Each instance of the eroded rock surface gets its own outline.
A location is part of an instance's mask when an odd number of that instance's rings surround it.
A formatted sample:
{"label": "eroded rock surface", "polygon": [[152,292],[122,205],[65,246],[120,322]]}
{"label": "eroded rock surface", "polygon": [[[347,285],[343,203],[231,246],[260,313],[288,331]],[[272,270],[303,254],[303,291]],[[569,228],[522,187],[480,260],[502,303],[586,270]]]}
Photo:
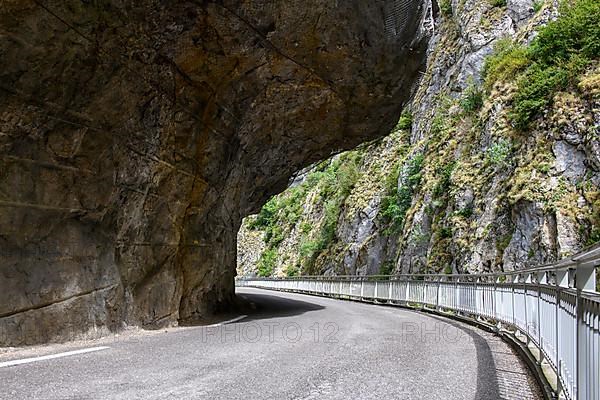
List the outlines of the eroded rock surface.
{"label": "eroded rock surface", "polygon": [[130,324],[152,327],[199,320],[227,306],[233,297],[237,233],[242,217],[257,211],[268,197],[285,188],[292,173],[313,162],[387,132],[394,125],[423,65],[428,36],[423,24],[431,10],[424,1],[313,0],[261,1],[146,1],[4,0],[0,14],[0,345],[16,345],[66,339],[84,333],[103,333]]}
{"label": "eroded rock surface", "polygon": [[[292,188],[276,198],[275,223],[255,227],[253,216],[244,223],[240,236],[265,234],[262,246],[246,241],[240,242],[240,253],[262,252],[260,260],[272,260],[272,275],[315,274],[329,275],[411,273],[469,273],[511,271],[556,261],[598,241],[600,237],[600,68],[596,62],[580,76],[577,86],[559,91],[526,131],[516,129],[510,119],[519,78],[513,75],[492,84],[484,73],[486,59],[499,44],[509,41],[523,45],[530,44],[540,28],[559,15],[553,2],[534,3],[529,0],[508,0],[506,5],[486,0],[448,1],[435,22],[435,33],[429,43],[428,67],[412,101],[389,136],[371,145],[338,155],[325,166],[319,164],[308,174],[303,195],[298,197]],[[240,259],[240,274],[269,271],[268,267],[256,272],[256,264]],[[277,225],[278,235],[266,235]],[[350,185],[334,185],[338,181],[351,181]],[[304,210],[297,217],[296,209]]]}

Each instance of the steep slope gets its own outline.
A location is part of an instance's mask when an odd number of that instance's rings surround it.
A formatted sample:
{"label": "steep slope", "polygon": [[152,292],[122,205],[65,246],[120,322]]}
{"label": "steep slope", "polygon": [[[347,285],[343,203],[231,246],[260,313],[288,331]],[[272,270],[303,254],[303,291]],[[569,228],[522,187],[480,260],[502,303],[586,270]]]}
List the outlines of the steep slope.
{"label": "steep slope", "polygon": [[[278,196],[256,217],[246,220],[239,238],[239,255],[254,253],[255,268],[247,258],[239,257],[240,273],[277,274],[371,274],[395,272],[463,272],[511,270],[556,260],[600,239],[600,96],[599,41],[600,11],[597,1],[583,0],[568,3],[557,22],[547,23],[559,14],[551,2],[467,0],[458,2],[442,1],[435,34],[429,46],[428,68],[412,101],[392,134],[378,143],[340,156],[310,172],[304,183]],[[251,236],[264,236],[260,251],[246,239]],[[346,188],[330,184],[351,179]],[[271,231],[279,229],[276,241]]]}
{"label": "steep slope", "polygon": [[0,345],[14,345],[66,339],[84,333],[95,335],[130,324],[153,328],[171,324],[195,322],[229,306],[234,290],[236,236],[242,217],[257,212],[269,197],[285,188],[291,175],[301,168],[389,131],[406,103],[424,62],[431,8],[427,1],[317,0],[307,7],[305,0],[271,1],[230,0],[220,1],[156,1],[3,0],[0,13]]}

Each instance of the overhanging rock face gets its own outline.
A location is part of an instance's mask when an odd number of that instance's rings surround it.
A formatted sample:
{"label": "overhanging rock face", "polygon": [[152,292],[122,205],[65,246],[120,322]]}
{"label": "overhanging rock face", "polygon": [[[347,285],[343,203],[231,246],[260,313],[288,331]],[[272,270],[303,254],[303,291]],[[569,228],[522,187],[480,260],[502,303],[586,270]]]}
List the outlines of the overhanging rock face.
{"label": "overhanging rock face", "polygon": [[151,328],[182,322],[195,322],[228,305],[233,298],[237,231],[242,217],[258,210],[268,197],[284,188],[293,172],[332,153],[384,134],[394,125],[423,65],[428,34],[423,27],[430,8],[424,1],[305,0],[253,1],[158,1],[4,0],[0,9],[0,312],[0,345],[30,344],[114,331],[128,324]]}

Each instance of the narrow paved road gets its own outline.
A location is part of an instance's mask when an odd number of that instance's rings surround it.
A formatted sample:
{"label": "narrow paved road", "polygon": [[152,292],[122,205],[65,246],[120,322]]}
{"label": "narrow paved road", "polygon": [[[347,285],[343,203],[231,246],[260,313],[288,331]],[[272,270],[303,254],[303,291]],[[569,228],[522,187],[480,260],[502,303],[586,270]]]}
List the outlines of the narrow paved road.
{"label": "narrow paved road", "polygon": [[466,399],[540,399],[538,391],[525,366],[505,343],[493,335],[463,324],[403,309],[253,289],[238,289],[239,294],[255,305],[255,310],[242,320],[222,326],[185,328],[97,341],[6,353],[0,356],[0,363],[33,355],[40,356],[90,347],[107,346],[98,351],[0,368],[0,399],[309,399]]}

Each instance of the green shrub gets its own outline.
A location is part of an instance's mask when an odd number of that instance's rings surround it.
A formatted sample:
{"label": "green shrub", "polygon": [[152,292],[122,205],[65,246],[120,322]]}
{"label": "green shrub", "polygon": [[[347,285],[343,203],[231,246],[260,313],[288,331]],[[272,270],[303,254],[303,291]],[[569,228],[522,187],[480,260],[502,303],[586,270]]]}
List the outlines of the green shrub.
{"label": "green shrub", "polygon": [[561,6],[559,16],[556,20],[549,22],[547,26],[541,28],[531,47],[531,58],[544,65],[560,65],[569,61],[573,55],[578,55],[588,60],[595,59],[600,56],[600,2],[596,0],[577,0],[573,1],[564,1]]}
{"label": "green shrub", "polygon": [[466,218],[470,218],[473,214],[474,210],[472,205],[469,205],[455,212],[454,214],[461,217]]}
{"label": "green shrub", "polygon": [[340,208],[341,204],[337,199],[332,199],[327,201],[324,208],[324,217],[322,222],[321,233],[321,248],[323,249],[327,247],[329,243],[331,243],[335,237],[336,227],[337,229],[337,223],[340,212]]}
{"label": "green shrub", "polygon": [[298,265],[287,265],[285,268],[285,273],[287,277],[294,277],[299,275],[299,269]]}
{"label": "green shrub", "polygon": [[323,247],[324,243],[318,239],[316,240],[311,240],[303,241],[300,245],[300,253],[301,259],[302,271],[307,274],[315,274],[319,272],[315,270],[315,266],[316,260],[324,249]]}
{"label": "green shrub", "polygon": [[533,9],[535,13],[537,13],[543,8],[544,4],[544,0],[540,0],[538,1],[534,1],[533,5]]}
{"label": "green shrub", "polygon": [[249,224],[249,228],[254,230],[264,228],[272,224],[272,223],[279,208],[277,198],[273,197],[262,207],[259,213],[256,218]]}
{"label": "green shrub", "polygon": [[496,81],[501,81],[512,80],[516,75],[526,69],[530,62],[528,56],[528,52],[526,47],[513,43],[509,38],[498,40],[494,46],[493,53],[486,58],[482,73],[487,88],[490,89]]}
{"label": "green shrub", "polygon": [[271,225],[266,228],[264,240],[266,244],[270,247],[276,247],[284,240],[285,236],[281,225]]}
{"label": "green shrub", "polygon": [[439,7],[442,14],[447,17],[451,17],[453,15],[452,4],[451,0],[439,0]]}
{"label": "green shrub", "polygon": [[379,272],[379,275],[392,275],[394,271],[395,267],[394,263],[390,261],[388,261],[381,264]]}
{"label": "green shrub", "polygon": [[600,228],[594,227],[593,227],[586,242],[586,246],[590,246],[600,242]]}
{"label": "green shrub", "polygon": [[489,0],[491,6],[494,7],[505,7],[507,4],[507,0]]}
{"label": "green shrub", "polygon": [[433,190],[433,197],[438,198],[445,197],[448,192],[451,185],[451,176],[453,171],[455,167],[455,162],[451,162],[435,170],[437,176],[439,176],[438,180]]}
{"label": "green shrub", "polygon": [[[319,198],[323,205],[323,215],[320,229],[315,239],[302,241],[300,247],[301,264],[303,272],[312,273],[319,273],[315,269],[315,263],[320,254],[324,251],[334,242],[339,214],[346,199],[354,187],[360,175],[359,166],[361,155],[357,152],[351,152],[343,155],[331,162],[316,173],[318,177],[317,181]],[[300,228],[302,233],[307,234],[310,230],[310,224],[304,223]]]}
{"label": "green shrub", "polygon": [[264,240],[268,247],[272,248],[278,246],[285,238],[284,226],[296,224],[302,214],[302,209],[308,188],[305,186],[291,188],[283,194],[272,198],[262,208],[256,218],[249,224],[249,228],[254,230],[259,229],[265,232]]}
{"label": "green shrub", "polygon": [[442,226],[439,230],[439,237],[442,239],[452,238],[452,230],[450,227],[446,226]]}
{"label": "green shrub", "polygon": [[262,277],[268,277],[273,274],[277,258],[277,249],[266,249],[261,255],[257,264],[258,270],[258,275]]}
{"label": "green shrub", "polygon": [[600,56],[600,3],[596,0],[578,0],[571,2],[566,1],[561,5],[559,17],[540,30],[538,35],[532,43],[528,51],[531,64],[525,73],[518,81],[518,90],[514,100],[513,111],[510,116],[513,123],[518,129],[526,129],[542,110],[551,104],[555,93],[565,89],[572,83],[576,83],[576,79],[587,67],[591,62]]}
{"label": "green shrub", "polygon": [[502,254],[509,245],[512,239],[512,235],[511,234],[507,234],[497,238],[496,244],[496,248],[498,252],[498,253]]}
{"label": "green shrub", "polygon": [[423,159],[423,155],[416,155],[406,164],[404,176],[398,186],[399,166],[395,166],[392,172],[391,177],[388,181],[387,195],[382,199],[381,210],[381,217],[388,226],[384,232],[386,234],[396,233],[402,230],[405,217],[412,203],[412,196],[420,184]]}
{"label": "green shrub", "polygon": [[517,92],[511,105],[512,110],[509,115],[510,120],[517,129],[524,130],[528,129],[532,121],[538,117],[544,109],[550,106],[556,93],[576,83],[577,78],[590,64],[600,56],[600,2],[596,0],[576,0],[562,2],[559,17],[540,29],[537,36],[529,47],[517,45],[506,39],[498,42],[493,53],[486,61],[483,72],[488,90],[498,80],[517,80]]}
{"label": "green shrub", "polygon": [[505,139],[501,139],[495,143],[487,149],[486,156],[486,160],[489,164],[494,165],[500,165],[505,163],[507,159],[511,152],[512,147],[510,142]]}
{"label": "green shrub", "polygon": [[513,100],[509,117],[514,126],[518,129],[522,130],[527,129],[529,125],[539,114],[543,110],[551,104],[554,93],[566,87],[569,79],[567,71],[559,67],[543,67],[538,64],[533,64],[518,81],[518,90]]}
{"label": "green shrub", "polygon": [[472,84],[467,87],[460,101],[460,105],[463,110],[466,114],[471,114],[476,112],[480,110],[483,105],[483,92],[474,84]]}
{"label": "green shrub", "polygon": [[306,240],[308,241],[303,241],[300,245],[300,256],[306,258],[311,257],[313,253],[317,252],[318,251],[320,246],[318,242],[315,240]]}
{"label": "green shrub", "polygon": [[338,219],[340,211],[339,199],[329,199],[324,206],[324,213],[321,228],[318,237],[314,240],[308,240],[300,244],[300,254],[302,261],[304,271],[311,273],[315,273],[315,263],[319,255],[329,247],[334,242],[336,233]]}
{"label": "green shrub", "polygon": [[409,130],[412,128],[413,118],[412,114],[408,111],[403,111],[400,117],[396,128],[400,130]]}
{"label": "green shrub", "polygon": [[309,222],[302,222],[304,223],[300,224],[300,231],[302,234],[306,234],[313,230],[313,225]]}
{"label": "green shrub", "polygon": [[430,135],[433,140],[439,139],[448,127],[448,121],[446,113],[442,112],[437,112],[433,117],[430,128]]}
{"label": "green shrub", "polygon": [[323,199],[337,198],[339,199],[347,197],[351,191],[359,177],[358,160],[358,156],[353,153],[347,153],[331,163],[320,175],[320,184],[319,196]]}

